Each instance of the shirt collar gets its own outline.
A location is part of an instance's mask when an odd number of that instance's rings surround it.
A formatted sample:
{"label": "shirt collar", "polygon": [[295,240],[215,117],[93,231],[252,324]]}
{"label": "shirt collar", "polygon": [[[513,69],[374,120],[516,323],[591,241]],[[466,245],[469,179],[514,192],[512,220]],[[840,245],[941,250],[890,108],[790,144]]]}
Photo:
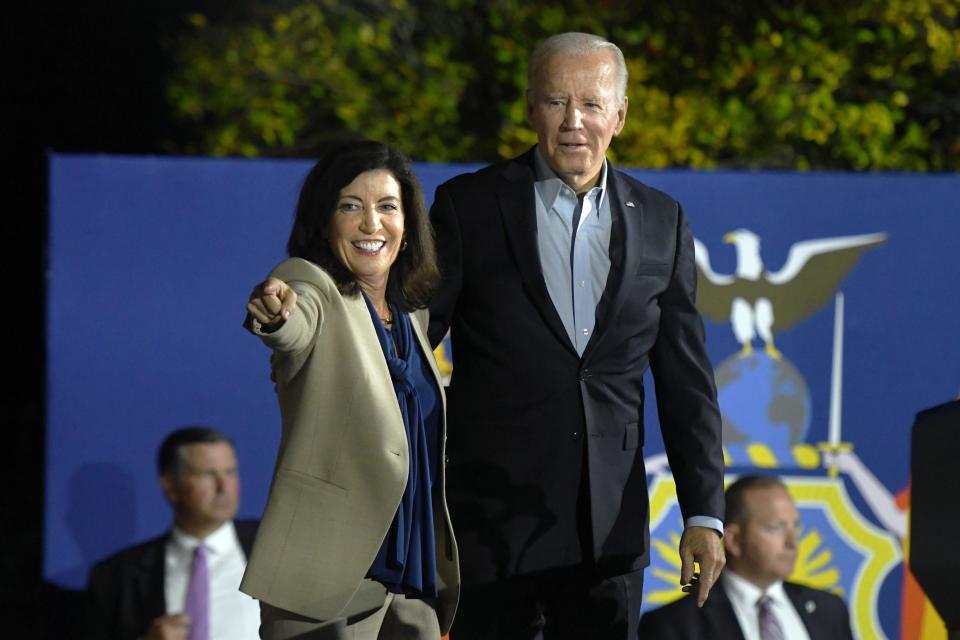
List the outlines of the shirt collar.
{"label": "shirt collar", "polygon": [[726,568],[722,574],[726,591],[731,600],[736,599],[749,608],[755,608],[757,601],[764,595],[768,595],[777,605],[789,602],[783,587],[783,581],[776,581],[764,591],[731,570]]}
{"label": "shirt collar", "polygon": [[218,555],[230,551],[237,543],[237,537],[233,521],[229,520],[205,538],[200,539],[190,535],[175,526],[171,532],[172,542],[184,550],[191,553],[202,543],[208,551]]}
{"label": "shirt collar", "polygon": [[[534,151],[534,161],[536,177],[535,187],[539,194],[541,200],[548,211],[552,208],[556,199],[565,183],[550,167],[543,157],[538,144]],[[588,191],[588,196],[595,196],[596,208],[598,215],[606,193],[607,173],[608,162],[605,157],[597,185]]]}

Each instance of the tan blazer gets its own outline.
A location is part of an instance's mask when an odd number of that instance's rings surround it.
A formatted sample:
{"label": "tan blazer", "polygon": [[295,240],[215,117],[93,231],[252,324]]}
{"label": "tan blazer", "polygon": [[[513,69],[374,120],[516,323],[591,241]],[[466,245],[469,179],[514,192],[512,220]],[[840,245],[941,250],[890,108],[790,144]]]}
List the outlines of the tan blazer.
{"label": "tan blazer", "polygon": [[[407,439],[390,375],[363,296],[342,296],[331,277],[317,265],[295,257],[280,264],[271,275],[288,283],[298,294],[296,310],[279,330],[265,335],[255,320],[250,328],[271,348],[282,421],[282,436],[268,500],[240,590],[275,607],[320,620],[345,617],[382,604],[385,591],[372,594],[363,590],[354,598],[388,531],[404,491],[409,469]],[[456,545],[446,504],[443,480],[434,495],[439,596],[438,619],[445,634],[452,623],[459,594],[459,570]],[[432,353],[425,335],[426,311],[413,314],[412,328],[425,354]],[[427,356],[442,397],[443,389],[434,358]],[[444,416],[442,443],[446,443],[446,421]]]}

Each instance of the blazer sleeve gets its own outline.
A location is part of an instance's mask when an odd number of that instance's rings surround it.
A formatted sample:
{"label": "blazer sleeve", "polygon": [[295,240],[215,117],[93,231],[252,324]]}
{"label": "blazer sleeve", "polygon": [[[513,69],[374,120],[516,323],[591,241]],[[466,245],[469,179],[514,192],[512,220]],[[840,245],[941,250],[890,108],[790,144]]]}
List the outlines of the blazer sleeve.
{"label": "blazer sleeve", "polygon": [[462,283],[462,255],[460,231],[454,203],[449,186],[445,184],[438,187],[430,213],[430,219],[436,235],[438,259],[441,273],[441,279],[430,305],[430,319],[428,333],[430,344],[434,348],[442,342],[451,325]]}
{"label": "blazer sleeve", "polygon": [[681,208],[678,204],[678,215],[675,260],[669,285],[659,300],[661,311],[658,336],[651,353],[651,369],[654,377],[661,429],[670,466],[677,484],[678,498],[684,520],[693,516],[710,516],[724,520],[722,430],[712,367],[706,352],[703,323],[695,306],[696,274],[692,236]]}
{"label": "blazer sleeve", "polygon": [[272,350],[283,353],[296,353],[308,350],[322,330],[324,321],[323,298],[319,290],[312,285],[304,282],[287,282],[297,295],[296,309],[278,330],[266,332],[260,323],[252,319],[250,329],[256,335]]}

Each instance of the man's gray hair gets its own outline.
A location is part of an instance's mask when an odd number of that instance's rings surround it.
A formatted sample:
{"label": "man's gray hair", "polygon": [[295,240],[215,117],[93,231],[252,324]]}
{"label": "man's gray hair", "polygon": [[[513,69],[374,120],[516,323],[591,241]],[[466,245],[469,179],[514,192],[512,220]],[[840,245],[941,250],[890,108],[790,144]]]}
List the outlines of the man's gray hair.
{"label": "man's gray hair", "polygon": [[554,54],[577,55],[588,55],[604,51],[609,52],[613,57],[618,102],[622,102],[626,94],[628,75],[624,57],[620,49],[613,43],[601,37],[592,34],[576,32],[566,32],[549,37],[540,43],[533,52],[530,58],[528,68],[528,90],[533,87],[534,83],[547,60]]}

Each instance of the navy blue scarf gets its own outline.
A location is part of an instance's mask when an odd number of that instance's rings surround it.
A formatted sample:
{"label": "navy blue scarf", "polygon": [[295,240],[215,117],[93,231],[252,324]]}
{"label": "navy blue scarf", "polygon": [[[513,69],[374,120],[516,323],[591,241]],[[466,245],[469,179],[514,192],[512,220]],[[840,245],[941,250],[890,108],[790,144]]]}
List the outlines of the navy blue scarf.
{"label": "navy blue scarf", "polygon": [[436,576],[436,560],[432,503],[432,483],[430,469],[430,452],[427,441],[427,430],[416,383],[422,365],[421,358],[408,314],[401,312],[395,305],[389,304],[395,326],[392,332],[386,331],[370,299],[363,294],[380,342],[394,387],[407,436],[409,459],[408,481],[402,499],[386,537],[368,573],[368,577],[383,583],[391,592],[414,596],[436,597],[437,593]]}

